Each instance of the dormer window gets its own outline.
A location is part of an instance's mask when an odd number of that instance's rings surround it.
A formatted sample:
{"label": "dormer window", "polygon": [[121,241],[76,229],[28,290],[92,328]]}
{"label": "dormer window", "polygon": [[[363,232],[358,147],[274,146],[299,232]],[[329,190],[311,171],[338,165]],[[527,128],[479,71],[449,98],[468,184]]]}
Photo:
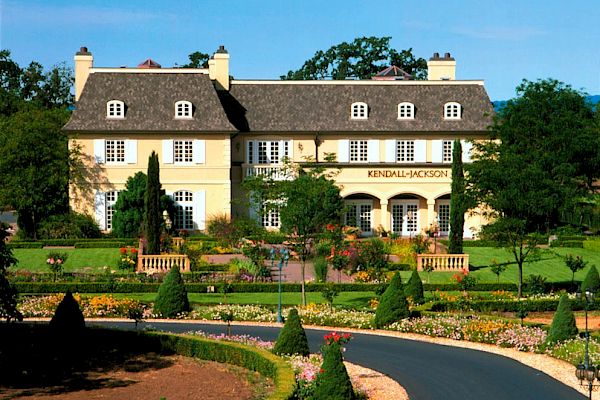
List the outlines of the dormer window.
{"label": "dormer window", "polygon": [[414,104],[409,102],[403,102],[398,104],[398,119],[406,120],[407,119],[414,119]]}
{"label": "dormer window", "polygon": [[351,119],[368,119],[368,107],[366,103],[362,102],[356,102],[351,105]]}
{"label": "dormer window", "polygon": [[125,105],[123,101],[117,100],[112,100],[107,102],[107,115],[106,113],[107,118],[124,118],[125,114]]}
{"label": "dormer window", "polygon": [[175,118],[182,119],[186,119],[192,118],[192,103],[188,101],[177,101],[175,104]]}
{"label": "dormer window", "polygon": [[455,102],[449,102],[444,105],[444,119],[449,120],[457,120],[461,119],[461,106],[459,103]]}

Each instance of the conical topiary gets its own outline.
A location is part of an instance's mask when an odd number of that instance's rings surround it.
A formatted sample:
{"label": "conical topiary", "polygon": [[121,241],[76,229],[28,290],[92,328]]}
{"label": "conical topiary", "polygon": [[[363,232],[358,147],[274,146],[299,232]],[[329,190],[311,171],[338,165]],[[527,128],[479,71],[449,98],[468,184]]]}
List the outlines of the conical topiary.
{"label": "conical topiary", "polygon": [[419,273],[415,270],[413,270],[412,274],[404,290],[405,296],[412,298],[413,303],[420,304],[424,302],[424,294],[423,285]]}
{"label": "conical topiary", "polygon": [[339,343],[334,343],[324,346],[323,362],[321,370],[316,379],[315,386],[315,390],[312,399],[317,400],[351,400],[355,398],[354,391],[347,371],[342,359],[341,347]]}
{"label": "conical topiary", "polygon": [[381,297],[381,299],[376,311],[374,323],[377,328],[381,328],[392,323],[409,317],[409,310],[408,305],[402,285],[400,274],[396,273],[392,279],[388,287]]}
{"label": "conical topiary", "polygon": [[154,311],[161,314],[163,317],[170,318],[176,317],[179,314],[185,312],[190,311],[190,307],[186,289],[182,278],[178,266],[173,266],[165,278],[159,288],[157,297],[154,306]]}
{"label": "conical topiary", "polygon": [[49,324],[52,327],[62,330],[73,331],[85,329],[85,322],[83,314],[78,303],[73,296],[70,291],[68,291],[57,307],[56,311]]}
{"label": "conical topiary", "polygon": [[581,288],[582,292],[584,292],[588,289],[593,292],[597,292],[600,288],[600,276],[595,266],[593,264],[588,271],[585,278],[582,283]]}
{"label": "conical topiary", "polygon": [[306,335],[301,323],[297,310],[293,308],[289,312],[284,326],[280,332],[273,350],[274,353],[280,355],[284,354],[289,355],[298,354],[304,356],[308,356],[310,352],[309,351],[308,343]]}
{"label": "conical topiary", "polygon": [[567,295],[563,294],[560,299],[556,313],[554,315],[547,339],[551,343],[567,340],[576,337],[578,333],[578,329],[577,329],[574,315],[571,308],[570,302]]}

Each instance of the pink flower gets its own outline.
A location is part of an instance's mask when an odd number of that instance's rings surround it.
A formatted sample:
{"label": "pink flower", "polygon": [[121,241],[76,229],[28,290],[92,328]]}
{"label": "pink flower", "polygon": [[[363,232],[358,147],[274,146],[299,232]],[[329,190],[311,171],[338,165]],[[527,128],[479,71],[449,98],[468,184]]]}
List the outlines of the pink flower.
{"label": "pink flower", "polygon": [[50,259],[47,259],[47,263],[53,265],[55,262],[56,261],[52,258],[48,258]]}

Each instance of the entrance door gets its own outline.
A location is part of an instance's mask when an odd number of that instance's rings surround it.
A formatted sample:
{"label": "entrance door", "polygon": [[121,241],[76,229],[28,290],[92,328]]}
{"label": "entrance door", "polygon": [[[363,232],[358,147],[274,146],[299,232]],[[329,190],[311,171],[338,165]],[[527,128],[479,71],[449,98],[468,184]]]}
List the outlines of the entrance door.
{"label": "entrance door", "polygon": [[441,236],[448,236],[450,228],[450,200],[437,200],[437,215],[439,230]]}
{"label": "entrance door", "polygon": [[354,226],[359,228],[364,236],[368,236],[372,235],[372,212],[373,204],[372,200],[346,200],[347,210],[344,223],[349,226]]}
{"label": "entrance door", "polygon": [[392,231],[403,236],[413,236],[419,233],[419,204],[418,200],[394,200],[392,203]]}

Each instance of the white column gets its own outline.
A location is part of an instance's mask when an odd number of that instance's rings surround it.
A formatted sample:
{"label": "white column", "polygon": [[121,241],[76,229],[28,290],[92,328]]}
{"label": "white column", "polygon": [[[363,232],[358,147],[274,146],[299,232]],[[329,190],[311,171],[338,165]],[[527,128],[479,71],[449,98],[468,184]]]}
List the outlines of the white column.
{"label": "white column", "polygon": [[386,199],[380,199],[380,224],[382,225],[385,230],[389,232],[391,229],[391,222],[390,213],[388,209],[388,200]]}
{"label": "white column", "polygon": [[427,199],[427,227],[428,227],[434,223],[434,220],[437,216],[435,212],[435,199]]}

